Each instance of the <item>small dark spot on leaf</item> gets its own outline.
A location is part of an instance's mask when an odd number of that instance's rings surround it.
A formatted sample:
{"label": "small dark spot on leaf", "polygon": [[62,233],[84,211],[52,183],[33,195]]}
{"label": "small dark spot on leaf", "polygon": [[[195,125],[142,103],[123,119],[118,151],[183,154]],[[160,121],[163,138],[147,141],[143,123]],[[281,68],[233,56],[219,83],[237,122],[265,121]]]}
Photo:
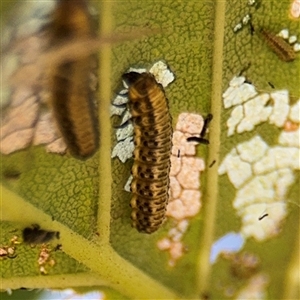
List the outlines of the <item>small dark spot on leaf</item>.
{"label": "small dark spot on leaf", "polygon": [[57,244],[54,249],[54,251],[57,251],[62,250],[62,244]]}
{"label": "small dark spot on leaf", "polygon": [[258,218],[259,222],[260,221],[264,218],[268,216],[267,212],[266,214],[265,214]]}
{"label": "small dark spot on leaf", "polygon": [[25,243],[32,244],[39,244],[46,243],[55,238],[59,239],[59,232],[53,231],[49,231],[41,229],[39,225],[35,224],[36,225],[32,225],[32,227],[27,227],[23,229],[22,234],[23,240]]}
{"label": "small dark spot on leaf", "polygon": [[19,179],[19,178],[21,174],[21,172],[17,170],[4,170],[3,175],[6,179],[11,180],[15,180]]}
{"label": "small dark spot on leaf", "polygon": [[216,162],[216,160],[213,160],[211,164],[210,163],[209,168],[211,168]]}

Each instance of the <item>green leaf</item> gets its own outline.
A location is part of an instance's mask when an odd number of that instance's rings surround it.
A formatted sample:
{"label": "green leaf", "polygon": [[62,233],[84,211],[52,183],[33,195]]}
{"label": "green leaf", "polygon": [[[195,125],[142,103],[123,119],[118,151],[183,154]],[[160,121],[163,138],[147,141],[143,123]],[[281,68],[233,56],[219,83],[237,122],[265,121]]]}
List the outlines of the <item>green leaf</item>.
{"label": "green leaf", "polygon": [[[268,1],[258,1],[258,6],[249,6],[246,1],[148,1],[101,2],[99,6],[101,34],[110,35],[131,31],[139,35],[139,30],[154,30],[146,37],[101,47],[100,54],[99,85],[100,149],[93,157],[85,161],[80,161],[69,156],[46,153],[44,147],[34,146],[12,154],[1,156],[1,246],[9,245],[14,235],[18,236],[21,242],[22,228],[38,223],[43,229],[60,232],[60,239],[50,242],[49,249],[61,244],[62,250],[51,251],[55,266],[46,265],[48,275],[41,275],[37,259],[40,254],[40,246],[33,247],[23,243],[15,245],[17,258],[0,260],[2,289],[87,287],[92,289],[108,287],[131,299],[191,299],[208,297],[212,299],[234,298],[257,275],[265,276],[267,284],[262,289],[265,299],[299,299],[299,283],[297,279],[299,267],[299,204],[293,204],[299,200],[299,169],[291,168],[295,178],[286,195],[288,214],[280,225],[278,234],[260,242],[252,237],[247,238],[243,249],[258,258],[260,267],[248,276],[235,276],[232,272],[234,261],[220,256],[214,265],[209,262],[212,244],[227,232],[241,232],[242,220],[233,206],[233,201],[238,190],[226,175],[219,175],[218,167],[229,152],[235,147],[259,134],[269,147],[276,145],[281,129],[264,121],[252,131],[227,136],[227,121],[233,108],[224,109],[222,95],[229,86],[230,80],[244,70],[243,75],[261,92],[271,93],[275,90],[288,89],[292,105],[300,98],[299,79],[299,53],[294,61],[288,63],[281,61],[258,34],[259,27],[266,28],[275,34],[287,27],[292,35],[300,36],[299,20],[289,19],[290,2]],[[190,220],[189,228],[182,241],[187,250],[172,268],[168,263],[169,254],[158,249],[157,242],[167,235],[174,221],[170,219],[156,233],[149,235],[141,234],[131,227],[130,214],[130,195],[123,188],[130,174],[132,160],[123,164],[117,159],[111,159],[111,149],[115,145],[114,130],[109,114],[109,107],[112,99],[121,88],[121,75],[130,67],[149,67],[158,60],[164,60],[175,75],[175,80],[166,90],[174,126],[181,111],[205,115],[213,113],[213,120],[209,129],[209,146],[199,145],[197,154],[205,159],[207,167],[216,159],[216,164],[201,175],[202,208],[199,214]],[[248,24],[235,34],[233,28],[249,12],[255,32],[251,35]],[[274,84],[274,90],[267,82]]]}

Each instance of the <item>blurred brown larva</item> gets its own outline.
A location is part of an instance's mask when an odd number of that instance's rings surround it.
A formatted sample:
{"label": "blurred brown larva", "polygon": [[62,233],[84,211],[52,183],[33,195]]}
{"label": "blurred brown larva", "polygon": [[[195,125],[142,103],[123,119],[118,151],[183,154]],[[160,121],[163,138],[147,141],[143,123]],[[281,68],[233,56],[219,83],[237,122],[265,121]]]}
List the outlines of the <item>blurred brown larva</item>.
{"label": "blurred brown larva", "polygon": [[[65,153],[67,149],[75,158],[84,159],[94,154],[99,145],[99,129],[97,115],[97,102],[94,95],[99,83],[97,73],[106,74],[105,66],[99,70],[97,65],[98,59],[97,52],[106,45],[126,42],[162,32],[160,28],[138,28],[130,32],[127,27],[124,33],[113,31],[112,26],[101,26],[98,34],[96,19],[93,12],[97,12],[97,1],[79,0],[59,0],[55,1],[34,1],[35,3],[22,18],[8,18],[3,27],[3,33],[6,37],[1,46],[1,56],[3,79],[3,87],[12,93],[5,93],[1,102],[4,112],[1,122],[0,152],[6,155],[25,148],[31,144],[36,145],[46,144],[47,151],[54,153]],[[111,5],[110,1],[104,1],[101,10],[109,10]],[[18,5],[12,16],[18,15],[24,7]],[[50,106],[50,112],[48,107],[44,106],[45,102]],[[102,89],[109,89],[106,85]],[[103,111],[108,110],[104,106]]]}
{"label": "blurred brown larva", "polygon": [[[99,138],[98,123],[95,104],[93,97],[93,92],[90,86],[90,76],[94,57],[89,54],[75,59],[69,59],[54,65],[50,71],[50,82],[51,102],[58,127],[72,155],[79,158],[86,158],[94,154],[98,147],[99,143]],[[52,47],[57,47],[68,41],[91,38],[93,37],[93,32],[86,1],[80,0],[59,0],[53,15],[53,19],[50,28],[50,42]]]}
{"label": "blurred brown larva", "polygon": [[265,29],[261,28],[260,31],[261,34],[265,40],[267,44],[273,51],[282,61],[289,62],[295,60],[296,56],[296,54],[292,46],[282,38],[270,32]]}
{"label": "blurred brown larva", "polygon": [[129,108],[131,113],[134,126],[134,139],[135,149],[133,155],[134,159],[134,163],[131,171],[133,178],[131,185],[131,191],[133,194],[131,201],[132,212],[131,216],[133,225],[138,231],[146,233],[153,233],[160,227],[164,220],[168,200],[170,161],[172,142],[172,124],[168,106],[168,102],[161,85],[157,83],[153,75],[149,73],[141,73],[131,72],[123,75],[123,78],[129,86]]}

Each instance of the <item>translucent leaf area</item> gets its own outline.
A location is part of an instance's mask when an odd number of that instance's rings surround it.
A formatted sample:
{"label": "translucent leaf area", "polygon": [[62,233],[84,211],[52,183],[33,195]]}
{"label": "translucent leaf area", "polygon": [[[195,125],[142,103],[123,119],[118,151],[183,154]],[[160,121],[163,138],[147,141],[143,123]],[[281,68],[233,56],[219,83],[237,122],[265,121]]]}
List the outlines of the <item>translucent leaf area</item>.
{"label": "translucent leaf area", "polygon": [[[300,52],[295,51],[295,60],[288,62],[281,60],[260,34],[262,28],[275,35],[287,28],[290,36],[297,36],[299,40],[288,45],[293,48],[296,43],[300,43],[299,11],[299,1],[228,1],[151,1],[140,1],[91,1],[93,9],[99,12],[99,35],[112,37],[116,34],[128,34],[128,39],[106,44],[99,48],[99,96],[100,146],[96,154],[86,160],[75,159],[67,153],[61,155],[47,152],[43,145],[26,147],[13,153],[1,155],[1,261],[1,289],[5,291],[23,288],[34,289],[53,289],[80,288],[103,291],[109,299],[299,299],[299,263],[300,259],[299,244],[299,160]],[[205,169],[201,174],[199,213],[187,219],[188,226],[180,241],[181,252],[180,257],[170,261],[172,250],[164,251],[159,248],[159,242],[168,237],[177,220],[168,217],[161,229],[151,235],[139,233],[131,224],[130,194],[124,190],[133,161],[122,162],[116,158],[111,159],[111,152],[116,143],[115,128],[120,122],[120,117],[110,117],[110,104],[123,87],[121,77],[130,67],[149,69],[156,61],[165,61],[176,78],[165,90],[168,99],[174,129],[181,113],[195,113],[205,117],[210,113],[214,116],[209,126],[209,145],[197,144],[197,156],[205,160]],[[59,232],[59,238],[42,245],[31,246],[22,241],[22,229],[38,223],[42,229]],[[1,119],[6,115],[5,105],[9,105],[11,91],[1,82]],[[1,44],[13,37],[13,31],[6,30],[10,19],[5,17],[2,25]],[[230,239],[221,251],[215,248],[230,235],[239,239],[239,247]],[[4,16],[18,10],[14,5],[0,5]],[[28,0],[23,17],[33,18]],[[44,252],[49,254],[46,263],[39,263]],[[255,91],[250,97],[245,89]],[[1,67],[3,79],[7,69]],[[47,16],[43,8],[39,13]]]}

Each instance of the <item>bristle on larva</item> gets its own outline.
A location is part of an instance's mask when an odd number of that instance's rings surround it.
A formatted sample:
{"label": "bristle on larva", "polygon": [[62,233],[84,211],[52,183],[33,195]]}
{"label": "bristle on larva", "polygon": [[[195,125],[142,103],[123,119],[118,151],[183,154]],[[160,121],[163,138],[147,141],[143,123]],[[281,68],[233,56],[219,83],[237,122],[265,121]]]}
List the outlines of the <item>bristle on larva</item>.
{"label": "bristle on larva", "polygon": [[[57,65],[54,65],[50,71],[50,82],[51,102],[58,127],[72,155],[78,158],[86,158],[94,154],[98,147],[99,141],[98,123],[93,93],[90,87],[90,77],[93,61],[93,57],[89,55],[83,57],[66,61]],[[86,1],[79,1],[61,0],[58,3],[53,15],[53,21],[50,27],[51,42],[51,46],[55,47],[61,45],[67,41],[82,39],[93,37],[93,32],[89,13],[86,5]]]}
{"label": "bristle on larva", "polygon": [[260,31],[261,34],[264,39],[269,47],[273,50],[282,61],[288,62],[292,61],[296,58],[296,54],[292,46],[282,38],[270,32],[265,29],[261,28]]}
{"label": "bristle on larva", "polygon": [[172,125],[167,100],[161,85],[157,83],[153,75],[149,73],[141,73],[131,72],[123,75],[123,78],[129,86],[129,108],[131,113],[134,126],[134,140],[135,148],[133,156],[134,158],[134,163],[131,171],[133,178],[131,185],[131,191],[133,195],[131,201],[132,212],[131,216],[133,225],[138,231],[146,233],[153,233],[160,227],[164,220],[168,200],[170,161],[172,142]]}

